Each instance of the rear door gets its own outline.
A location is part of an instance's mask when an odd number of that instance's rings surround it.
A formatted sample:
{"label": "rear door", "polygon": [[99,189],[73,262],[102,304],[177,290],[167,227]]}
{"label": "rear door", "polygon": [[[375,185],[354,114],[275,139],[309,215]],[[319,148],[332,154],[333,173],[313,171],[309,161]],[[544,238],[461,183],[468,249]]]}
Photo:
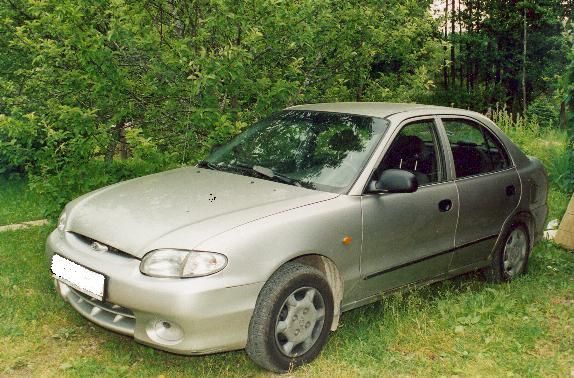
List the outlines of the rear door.
{"label": "rear door", "polygon": [[474,119],[463,117],[440,117],[447,136],[455,172],[455,180],[459,195],[460,207],[455,242],[455,251],[449,270],[452,271],[483,262],[487,260],[504,222],[517,206],[520,198],[521,184],[516,170],[504,146],[491,130]]}

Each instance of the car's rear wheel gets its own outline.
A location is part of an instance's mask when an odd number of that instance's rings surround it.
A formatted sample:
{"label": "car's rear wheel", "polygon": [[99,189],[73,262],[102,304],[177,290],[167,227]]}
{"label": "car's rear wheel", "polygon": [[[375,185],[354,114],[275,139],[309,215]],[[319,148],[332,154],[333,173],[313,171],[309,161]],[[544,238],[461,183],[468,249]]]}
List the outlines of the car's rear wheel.
{"label": "car's rear wheel", "polygon": [[510,281],[526,271],[530,252],[530,243],[527,228],[521,224],[511,226],[509,231],[506,233],[505,238],[495,252],[490,266],[484,271],[486,279],[491,282],[497,283]]}
{"label": "car's rear wheel", "polygon": [[260,292],[250,324],[246,351],[255,363],[266,369],[276,372],[285,372],[302,364],[312,361],[320,352],[327,341],[333,317],[333,296],[329,285],[324,275],[317,269],[307,265],[292,262],[286,264],[271,276]]}

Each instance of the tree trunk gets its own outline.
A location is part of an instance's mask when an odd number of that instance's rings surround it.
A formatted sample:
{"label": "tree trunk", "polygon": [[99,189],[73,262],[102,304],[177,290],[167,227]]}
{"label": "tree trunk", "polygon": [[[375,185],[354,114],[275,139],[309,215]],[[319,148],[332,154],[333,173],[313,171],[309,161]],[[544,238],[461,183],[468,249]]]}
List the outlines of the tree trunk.
{"label": "tree trunk", "polygon": [[[473,61],[473,81],[478,87],[480,84],[480,62],[478,58],[479,54],[475,52],[475,57]],[[475,14],[476,17],[474,27],[475,32],[478,36],[481,31],[481,16],[480,1],[476,1]],[[477,50],[479,48],[477,45]]]}
{"label": "tree trunk", "polygon": [[117,138],[116,140],[115,135],[113,135],[107,147],[105,155],[104,160],[107,164],[111,164],[113,160],[115,153],[117,142]]}
{"label": "tree trunk", "polygon": [[109,164],[113,161],[116,151],[118,143],[120,144],[120,156],[122,160],[128,159],[128,145],[127,141],[125,137],[125,130],[126,122],[121,122],[116,124],[111,131],[111,138],[106,151],[105,156],[105,162]]}
{"label": "tree trunk", "polygon": [[[459,66],[459,68],[460,88],[463,88],[464,84],[464,65],[462,57],[458,60],[460,61]],[[459,36],[463,36],[462,29],[462,15],[460,7],[461,0],[459,0],[458,5],[458,12],[459,32]],[[462,55],[462,42],[459,42],[459,55]]]}
{"label": "tree trunk", "polygon": [[[447,49],[446,44],[443,48],[443,52],[445,57],[443,59],[443,75],[444,89],[448,91],[448,71],[446,59],[447,51]],[[446,1],[445,12],[444,37],[444,42],[448,41],[448,0]]]}
{"label": "tree trunk", "polygon": [[[455,51],[455,47],[453,38],[455,35],[455,15],[456,17],[455,8],[455,0],[452,0],[451,4],[451,49],[450,53],[451,57],[451,84],[454,86],[456,78],[456,70]],[[448,4],[448,0],[447,0],[447,4]]]}
{"label": "tree trunk", "polygon": [[118,130],[118,134],[120,146],[120,157],[122,160],[126,160],[129,156],[129,152],[128,143],[125,134],[125,128],[126,124],[122,122],[120,129]]}
{"label": "tree trunk", "polygon": [[523,39],[522,74],[522,105],[523,115],[525,115],[527,109],[526,86],[526,67],[527,45],[527,17],[526,6],[524,6],[523,15]]}
{"label": "tree trunk", "polygon": [[518,86],[516,82],[513,86],[512,93],[511,113],[512,113],[513,120],[517,120],[520,109],[520,96]]}
{"label": "tree trunk", "polygon": [[[474,72],[473,67],[474,54],[470,51],[474,46],[467,42],[467,53],[466,76],[467,84],[466,82],[467,91],[469,94],[472,92],[474,85],[472,76]],[[468,9],[467,28],[467,32],[470,36],[474,33],[473,22],[473,2],[469,1],[467,4]]]}

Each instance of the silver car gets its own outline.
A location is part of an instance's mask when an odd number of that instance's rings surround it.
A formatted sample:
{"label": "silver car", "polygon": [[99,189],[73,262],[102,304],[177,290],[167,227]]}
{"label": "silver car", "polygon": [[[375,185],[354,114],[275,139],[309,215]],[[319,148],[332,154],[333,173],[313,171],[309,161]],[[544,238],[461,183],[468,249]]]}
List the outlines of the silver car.
{"label": "silver car", "polygon": [[540,239],[547,210],[547,176],[540,161],[521,152],[489,119],[477,113],[458,109],[410,104],[364,103],[333,103],[294,106],[258,123],[219,148],[197,166],[181,168],[112,185],[79,197],[66,206],[55,229],[48,238],[46,250],[59,294],[77,311],[101,327],[133,337],[138,342],[174,353],[193,355],[245,348],[251,359],[264,368],[279,372],[315,359],[338,324],[341,313],[377,300],[388,292],[423,285],[480,269],[490,282],[508,281],[525,272],[533,243]]}

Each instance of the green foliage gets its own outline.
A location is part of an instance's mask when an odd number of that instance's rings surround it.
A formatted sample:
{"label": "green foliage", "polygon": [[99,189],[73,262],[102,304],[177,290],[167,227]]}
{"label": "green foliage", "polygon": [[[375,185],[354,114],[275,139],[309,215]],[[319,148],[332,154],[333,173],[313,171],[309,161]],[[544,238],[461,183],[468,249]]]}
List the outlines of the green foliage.
{"label": "green foliage", "polygon": [[187,2],[158,0],[148,2],[68,0],[12,0],[0,7],[0,170],[27,173],[33,186],[52,200],[51,214],[57,213],[60,205],[75,195],[107,183],[203,158],[213,145],[224,142],[255,120],[289,105],[308,102],[358,100],[413,101],[428,98],[433,88],[432,78],[439,66],[441,46],[435,35],[435,23],[427,10],[431,1],[403,2],[306,0],[297,2],[258,0],[245,3],[228,0]]}
{"label": "green foliage", "polygon": [[544,94],[535,98],[529,105],[525,114],[526,118],[538,123],[543,127],[556,128],[559,126],[559,99],[550,97]]}
{"label": "green foliage", "polygon": [[[440,14],[444,16],[442,20],[441,33],[445,43],[449,44],[443,55],[446,62],[443,73],[440,77],[436,99],[433,101],[484,112],[495,104],[504,105],[514,114],[525,114],[523,99],[527,105],[541,96],[548,95],[556,89],[557,82],[554,78],[562,72],[566,64],[563,48],[562,26],[561,22],[572,18],[574,14],[574,3],[570,1],[540,0],[520,1],[479,0],[447,0],[448,6],[441,8]],[[533,106],[548,104],[543,99]],[[559,104],[551,104],[558,110]],[[523,72],[525,93],[523,93]]]}
{"label": "green foliage", "polygon": [[515,118],[509,113],[504,110],[496,110],[492,116],[493,121],[527,154],[532,155],[538,158],[542,161],[548,172],[551,185],[555,188],[565,193],[572,193],[574,190],[574,171],[570,156],[572,149],[572,144],[568,142],[568,136],[566,131],[553,128],[542,127],[535,116],[531,119],[518,116]]}
{"label": "green foliage", "polygon": [[[52,203],[47,213],[54,215],[68,199],[102,185],[202,159],[213,146],[225,142],[254,121],[292,104],[334,101],[375,101],[452,103],[485,111],[496,101],[508,102],[507,87],[515,84],[520,65],[516,52],[519,39],[517,8],[528,6],[531,32],[529,73],[534,101],[528,116],[541,124],[554,124],[555,104],[549,104],[540,93],[547,91],[565,55],[556,49],[565,44],[559,35],[560,6],[553,3],[517,3],[508,9],[497,2],[477,1],[459,14],[461,23],[468,26],[465,33],[452,33],[448,41],[458,47],[455,67],[466,75],[477,69],[474,83],[451,85],[448,92],[437,90],[434,80],[439,74],[444,56],[443,43],[438,37],[439,22],[428,11],[431,1],[361,1],[306,0],[295,2],[217,0],[179,1],[73,0],[12,0],[0,4],[0,172],[27,173],[32,186]],[[563,80],[571,88],[571,77],[564,73]],[[479,85],[481,77],[492,85]]]}
{"label": "green foliage", "polygon": [[566,54],[568,61],[568,65],[566,70],[562,77],[562,85],[563,91],[566,95],[564,99],[568,107],[567,126],[568,143],[567,160],[564,164],[568,165],[569,172],[567,176],[566,176],[570,183],[570,190],[574,192],[574,25],[571,21],[565,30],[564,35],[567,47]]}
{"label": "green foliage", "polygon": [[30,122],[35,118],[33,114],[29,114],[22,118],[12,117],[8,117],[4,114],[0,114],[0,134],[2,137],[0,140],[0,173],[4,173],[12,171],[18,171],[22,172],[26,167],[31,165],[33,161],[35,153],[37,128]]}

